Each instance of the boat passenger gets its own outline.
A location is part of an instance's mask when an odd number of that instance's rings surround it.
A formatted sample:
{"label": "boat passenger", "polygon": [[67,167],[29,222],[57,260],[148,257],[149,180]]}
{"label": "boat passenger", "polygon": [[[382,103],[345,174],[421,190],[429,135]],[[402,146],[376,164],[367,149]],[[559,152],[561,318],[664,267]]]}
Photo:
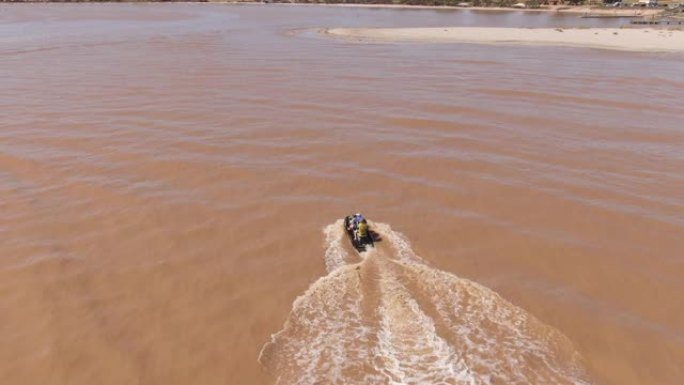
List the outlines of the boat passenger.
{"label": "boat passenger", "polygon": [[368,225],[366,219],[362,219],[358,226],[357,237],[357,241],[360,241],[364,239],[368,236]]}
{"label": "boat passenger", "polygon": [[354,229],[358,229],[360,223],[365,219],[360,213],[356,213],[354,216],[352,221]]}
{"label": "boat passenger", "polygon": [[354,216],[350,215],[351,216],[348,216],[346,220],[347,228],[348,231],[353,231],[354,229]]}

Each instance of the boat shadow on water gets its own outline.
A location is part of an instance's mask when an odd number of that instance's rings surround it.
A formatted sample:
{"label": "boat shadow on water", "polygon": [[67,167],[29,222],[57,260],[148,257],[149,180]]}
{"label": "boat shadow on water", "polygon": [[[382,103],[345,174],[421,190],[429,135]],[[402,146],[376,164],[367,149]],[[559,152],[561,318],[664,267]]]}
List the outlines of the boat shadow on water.
{"label": "boat shadow on water", "polygon": [[373,243],[382,242],[382,238],[379,233],[376,232],[372,230],[369,230],[368,233],[370,238],[372,239]]}

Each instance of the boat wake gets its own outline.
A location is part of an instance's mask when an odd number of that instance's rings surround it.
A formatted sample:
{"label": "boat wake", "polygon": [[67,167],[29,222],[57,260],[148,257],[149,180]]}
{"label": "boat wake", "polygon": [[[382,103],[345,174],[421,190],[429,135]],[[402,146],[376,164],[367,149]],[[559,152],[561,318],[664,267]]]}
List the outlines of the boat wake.
{"label": "boat wake", "polygon": [[587,384],[579,355],[566,337],[485,287],[431,267],[414,253],[405,237],[385,224],[373,222],[372,227],[384,240],[358,258],[346,244],[341,220],[324,228],[326,242],[325,261],[328,274],[311,285],[306,292],[295,300],[290,314],[284,326],[262,349],[258,361],[277,378],[276,384],[393,384]]}

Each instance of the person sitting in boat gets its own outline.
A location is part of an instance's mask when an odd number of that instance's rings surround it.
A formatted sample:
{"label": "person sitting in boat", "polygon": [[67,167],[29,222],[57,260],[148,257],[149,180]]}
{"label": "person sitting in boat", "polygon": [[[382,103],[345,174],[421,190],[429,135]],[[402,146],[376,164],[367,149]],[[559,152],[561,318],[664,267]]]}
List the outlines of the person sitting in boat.
{"label": "person sitting in boat", "polygon": [[346,218],[346,222],[345,222],[347,227],[345,228],[349,231],[353,231],[355,230],[354,225],[354,217],[355,216],[351,215]]}
{"label": "person sitting in boat", "polygon": [[355,230],[359,228],[359,224],[363,221],[365,221],[365,218],[360,213],[356,213],[353,218],[352,220],[353,228]]}
{"label": "person sitting in boat", "polygon": [[358,214],[351,215],[348,217],[347,222],[347,230],[352,231],[353,231],[357,230],[359,221],[358,218],[361,214],[357,213]]}
{"label": "person sitting in boat", "polygon": [[368,234],[368,226],[367,222],[365,218],[364,218],[359,222],[358,226],[358,230],[355,233],[357,238],[356,241],[359,242],[367,238]]}
{"label": "person sitting in boat", "polygon": [[[359,229],[362,222],[366,221],[364,217],[360,213],[356,213],[352,218],[350,225],[350,230],[353,231],[354,239],[356,242],[361,241],[359,240],[364,238],[360,236],[359,235]],[[367,228],[367,222],[366,224],[366,230]]]}

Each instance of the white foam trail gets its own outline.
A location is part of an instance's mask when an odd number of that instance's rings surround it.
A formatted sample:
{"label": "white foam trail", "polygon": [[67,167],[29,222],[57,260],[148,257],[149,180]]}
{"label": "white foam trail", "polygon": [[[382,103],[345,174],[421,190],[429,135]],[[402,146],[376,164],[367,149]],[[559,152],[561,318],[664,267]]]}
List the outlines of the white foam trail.
{"label": "white foam trail", "polygon": [[571,344],[562,334],[538,321],[531,315],[503,299],[496,293],[476,283],[456,277],[452,274],[420,265],[405,265],[406,270],[412,272],[411,279],[422,293],[427,293],[430,302],[437,312],[440,322],[448,328],[450,339],[479,379],[477,383],[488,384],[495,384],[503,382],[507,384],[572,384],[587,384],[582,378],[582,372],[578,356]]}
{"label": "white foam trail", "polygon": [[398,259],[406,263],[414,264],[415,263],[424,263],[424,260],[417,255],[415,253],[412,249],[408,240],[402,233],[395,231],[388,224],[380,223],[373,223],[373,229],[382,235],[390,244],[396,252]]}
{"label": "white foam trail", "polygon": [[379,333],[379,343],[377,349],[376,370],[388,376],[390,384],[472,384],[476,383],[464,361],[460,359],[452,347],[437,334],[434,323],[420,308],[417,302],[395,276],[387,270],[382,270],[380,289],[382,300],[378,311],[381,317],[381,327]]}
{"label": "white foam trail", "polygon": [[342,244],[342,240],[345,236],[343,225],[344,221],[341,219],[333,223],[328,225],[323,228],[323,232],[325,236],[325,241],[326,247],[324,259],[325,259],[326,269],[329,273],[345,265],[349,257]]}
{"label": "white foam trail", "polygon": [[368,339],[373,330],[362,324],[361,303],[363,298],[359,286],[358,272],[353,264],[338,269],[317,281],[301,296],[295,300],[292,311],[283,329],[274,335],[262,350],[259,359],[261,363],[278,374],[277,384],[290,385],[340,384],[361,383],[366,380],[378,383],[379,378],[367,377],[365,367],[370,361],[369,351],[363,343],[356,343]]}
{"label": "white foam trail", "polygon": [[579,354],[575,352],[569,340],[557,331],[541,323],[528,313],[505,300],[491,290],[476,283],[430,267],[414,253],[407,239],[387,226],[384,234],[399,257],[395,263],[403,267],[409,278],[422,293],[426,293],[428,301],[438,313],[440,322],[450,330],[450,338],[472,372],[476,374],[474,384],[495,384],[499,383],[514,384],[586,384],[579,361]]}
{"label": "white foam trail", "polygon": [[262,350],[259,361],[277,377],[277,384],[290,385],[343,384],[384,384],[397,385],[442,384],[487,385],[504,384],[566,384],[587,385],[578,355],[568,340],[561,334],[481,285],[431,267],[413,251],[406,237],[381,222],[370,225],[390,247],[381,246],[361,254],[361,263],[349,264],[350,257],[343,246],[344,231],[340,220],[324,228],[326,242],[325,259],[328,275],[319,279],[301,296],[296,299],[291,312],[282,330],[275,334]]}

